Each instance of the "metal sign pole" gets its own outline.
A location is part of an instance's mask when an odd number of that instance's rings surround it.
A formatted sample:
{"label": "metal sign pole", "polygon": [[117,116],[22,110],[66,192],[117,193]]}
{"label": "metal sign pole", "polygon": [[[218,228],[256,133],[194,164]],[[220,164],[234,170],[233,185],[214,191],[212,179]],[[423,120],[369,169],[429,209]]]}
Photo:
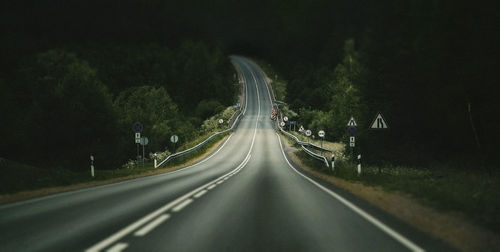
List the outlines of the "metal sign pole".
{"label": "metal sign pole", "polygon": [[144,169],[145,155],[145,145],[143,145],[143,150],[142,161],[143,167]]}
{"label": "metal sign pole", "polygon": [[139,164],[139,142],[137,145],[137,164]]}

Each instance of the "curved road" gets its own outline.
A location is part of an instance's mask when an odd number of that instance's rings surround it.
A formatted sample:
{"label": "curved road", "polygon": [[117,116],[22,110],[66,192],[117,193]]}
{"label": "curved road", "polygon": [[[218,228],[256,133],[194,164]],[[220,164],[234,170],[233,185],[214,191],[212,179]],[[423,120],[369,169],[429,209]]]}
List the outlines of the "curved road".
{"label": "curved road", "polygon": [[295,169],[284,154],[282,142],[274,130],[270,120],[271,102],[269,92],[263,75],[253,63],[241,57],[232,57],[233,62],[238,66],[247,85],[247,106],[237,130],[211,155],[197,164],[174,172],[43,197],[21,202],[0,206],[0,251],[396,251],[443,250],[447,247],[349,195],[321,182],[316,182]]}

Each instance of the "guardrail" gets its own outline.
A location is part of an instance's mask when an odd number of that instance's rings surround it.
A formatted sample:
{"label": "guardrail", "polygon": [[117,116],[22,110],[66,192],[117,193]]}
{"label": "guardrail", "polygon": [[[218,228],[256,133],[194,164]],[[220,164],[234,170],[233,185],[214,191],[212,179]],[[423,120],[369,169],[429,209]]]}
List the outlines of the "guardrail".
{"label": "guardrail", "polygon": [[183,151],[169,155],[169,156],[155,166],[155,168],[159,167],[170,160],[190,153],[198,149],[206,144],[215,137],[219,135],[224,134],[230,131],[234,130],[234,129],[239,121],[242,114],[240,109],[239,113],[236,118],[231,127],[231,128],[225,130],[220,132],[215,133],[200,143],[195,146]]}
{"label": "guardrail", "polygon": [[307,149],[306,147],[302,146],[301,147],[306,153],[314,158],[324,162],[327,168],[328,166],[329,168],[329,163],[326,157],[323,156],[315,153]]}
{"label": "guardrail", "polygon": [[[325,149],[321,147],[308,142],[304,142],[300,140],[295,136],[294,135],[289,133],[282,129],[280,125],[276,123],[277,127],[282,133],[295,140],[297,144],[301,145],[301,147],[306,153],[314,158],[324,162],[327,167],[329,167],[329,163],[326,157],[323,156],[315,153],[306,148],[305,146],[309,146],[318,150],[324,151],[327,152],[332,152],[329,150]],[[273,107],[277,107],[276,105],[277,103],[282,104],[287,104],[284,102],[276,100],[275,93],[274,95],[274,90],[272,90],[272,86],[267,82],[266,78],[264,78],[264,82],[268,87],[268,89],[272,95],[272,103]],[[260,72],[265,76],[266,76],[265,72],[257,65],[256,65]]]}
{"label": "guardrail", "polygon": [[282,133],[295,140],[297,144],[301,145],[302,150],[312,157],[316,159],[324,162],[327,167],[329,167],[329,163],[326,157],[323,156],[315,153],[306,148],[305,146],[312,146],[320,148],[320,150],[324,150],[330,152],[330,150],[327,150],[313,144],[306,142],[301,141],[295,136],[289,133],[284,130],[279,126],[278,127],[279,129]]}

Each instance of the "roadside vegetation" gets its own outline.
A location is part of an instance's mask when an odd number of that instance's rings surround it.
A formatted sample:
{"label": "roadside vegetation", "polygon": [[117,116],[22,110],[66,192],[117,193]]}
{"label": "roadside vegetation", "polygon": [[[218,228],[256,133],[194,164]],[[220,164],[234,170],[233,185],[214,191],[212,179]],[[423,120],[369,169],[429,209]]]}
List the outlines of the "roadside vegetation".
{"label": "roadside vegetation", "polygon": [[[229,132],[214,138],[205,145],[190,153],[171,160],[160,167],[154,169],[153,153],[149,153],[149,158],[146,158],[144,164],[140,161],[130,160],[120,168],[114,169],[108,169],[97,162],[95,164],[95,177],[91,178],[89,166],[86,171],[75,171],[67,169],[55,168],[44,168],[32,166],[2,158],[0,158],[0,171],[4,175],[0,177],[0,196],[21,192],[49,188],[61,187],[60,191],[65,191],[65,186],[69,186],[81,184],[85,187],[85,184],[102,181],[111,182],[129,178],[133,178],[163,172],[182,167],[195,161],[205,156],[211,150],[217,147],[220,142],[231,133]],[[187,149],[199,143],[217,131],[215,130],[180,146],[178,150],[182,150]],[[169,151],[162,156],[158,155],[160,159],[170,155]]]}
{"label": "roadside vegetation", "polygon": [[[336,177],[352,183],[361,183],[368,186],[380,187],[387,191],[395,191],[410,195],[425,205],[444,211],[463,214],[468,219],[497,233],[500,233],[500,217],[498,213],[500,209],[500,174],[493,166],[489,169],[471,169],[471,163],[458,160],[451,160],[447,163],[439,162],[430,162],[427,166],[411,164],[403,165],[387,159],[387,155],[381,156],[379,160],[374,160],[374,154],[366,158],[362,154],[362,174],[357,173],[357,160],[351,154],[351,149],[344,139],[347,139],[346,126],[348,119],[339,123],[335,122],[332,111],[326,112],[302,109],[300,113],[288,120],[298,120],[297,128],[304,124],[305,129],[312,129],[314,135],[320,129],[326,129],[327,135],[334,136],[326,139],[339,139],[338,143],[326,140],[322,143],[318,136],[312,137],[307,137],[302,133],[294,131],[288,131],[302,141],[309,142],[332,151],[327,153],[310,148],[314,152],[325,156],[330,162],[331,154],[335,152],[335,170],[333,171],[322,163],[299,150],[296,154],[304,164],[328,176]],[[287,137],[290,144],[295,145],[294,141]],[[267,64],[266,71],[271,71],[271,66]],[[340,129],[335,132],[331,124]],[[356,148],[355,156],[361,152]],[[364,148],[367,152],[372,149]],[[481,165],[478,159],[477,165]],[[289,130],[288,126],[283,128]]]}
{"label": "roadside vegetation", "polygon": [[178,135],[177,149],[214,131],[214,116],[224,116],[226,120],[234,113],[233,107],[225,112],[226,107],[236,105],[237,88],[233,83],[234,69],[228,58],[219,49],[200,42],[186,40],[173,48],[152,43],[134,45],[118,44],[74,44],[24,54],[5,69],[0,78],[0,104],[4,113],[0,130],[10,134],[2,135],[0,150],[2,158],[41,168],[79,172],[88,170],[89,158],[92,154],[101,168],[111,170],[118,169],[130,159],[136,159],[136,147],[132,125],[138,121],[144,126],[140,136],[149,137],[148,152],[174,152],[174,144],[169,141],[172,135]]}

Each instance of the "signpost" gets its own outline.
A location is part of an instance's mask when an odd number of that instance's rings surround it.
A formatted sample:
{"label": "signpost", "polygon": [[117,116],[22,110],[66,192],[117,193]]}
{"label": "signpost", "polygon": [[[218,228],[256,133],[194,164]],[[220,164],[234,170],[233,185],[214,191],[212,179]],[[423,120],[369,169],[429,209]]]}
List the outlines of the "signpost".
{"label": "signpost", "polygon": [[357,125],[356,121],[352,115],[347,124],[348,128],[349,140],[349,145],[351,148],[351,155],[354,156],[355,138],[356,133],[357,135],[357,128],[356,130]]}
{"label": "signpost", "polygon": [[305,133],[307,137],[310,137],[312,134],[311,130],[306,130]]}
{"label": "signpost", "polygon": [[175,144],[178,142],[179,138],[177,135],[172,135],[170,139],[171,142],[174,143],[174,152],[175,150]]}
{"label": "signpost", "polygon": [[370,129],[389,129],[389,127],[386,121],[380,112],[378,112],[375,118],[371,124]]}
{"label": "signpost", "polygon": [[281,122],[280,124],[282,128],[283,127],[285,126],[285,122]]}
{"label": "signpost", "polygon": [[296,129],[297,121],[289,121],[290,128],[292,124],[293,126],[294,124],[294,131],[296,131]]}
{"label": "signpost", "polygon": [[135,142],[137,146],[137,164],[139,161],[139,147],[141,136],[140,132],[143,130],[143,125],[139,122],[137,122],[133,124],[132,128],[135,133]]}
{"label": "signpost", "polygon": [[[325,132],[322,130],[321,130],[318,132],[318,136],[321,137],[321,148],[323,148],[323,140],[325,136]],[[322,155],[322,150],[321,153]]]}
{"label": "signpost", "polygon": [[354,117],[351,116],[351,117],[348,123],[347,122],[347,126],[352,127],[357,127],[357,124],[354,118]]}
{"label": "signpost", "polygon": [[221,124],[225,121],[223,119],[219,119],[218,122],[220,124]]}
{"label": "signpost", "polygon": [[299,131],[300,132],[302,132],[300,133],[304,132],[304,127],[302,126],[300,126]]}
{"label": "signpost", "polygon": [[146,146],[149,142],[149,139],[146,137],[141,137],[140,140],[140,145],[142,145],[143,154],[142,156],[143,166],[144,168],[145,156],[145,144]]}

